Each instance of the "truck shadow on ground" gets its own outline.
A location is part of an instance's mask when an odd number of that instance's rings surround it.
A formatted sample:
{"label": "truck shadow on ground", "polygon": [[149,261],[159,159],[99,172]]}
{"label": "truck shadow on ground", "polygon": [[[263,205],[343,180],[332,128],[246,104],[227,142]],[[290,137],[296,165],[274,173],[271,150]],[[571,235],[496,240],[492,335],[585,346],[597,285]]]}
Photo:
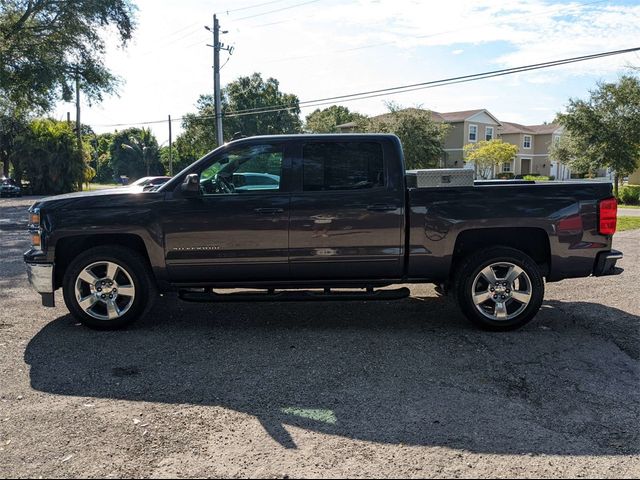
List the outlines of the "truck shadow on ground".
{"label": "truck shadow on ground", "polygon": [[[163,298],[150,317],[126,331],[96,332],[77,325],[70,316],[61,317],[44,327],[29,343],[25,356],[34,389],[58,395],[225,407],[256,416],[269,434],[285,448],[297,448],[285,424],[354,439],[393,444],[441,446],[477,452],[570,455],[640,454],[637,425],[639,409],[637,348],[639,317],[597,304],[547,302],[535,322],[519,332],[496,334],[471,329],[448,299],[414,297],[400,302],[187,305]],[[611,339],[592,330],[590,322],[615,320],[620,329]],[[617,344],[619,334],[632,339],[632,344]]]}

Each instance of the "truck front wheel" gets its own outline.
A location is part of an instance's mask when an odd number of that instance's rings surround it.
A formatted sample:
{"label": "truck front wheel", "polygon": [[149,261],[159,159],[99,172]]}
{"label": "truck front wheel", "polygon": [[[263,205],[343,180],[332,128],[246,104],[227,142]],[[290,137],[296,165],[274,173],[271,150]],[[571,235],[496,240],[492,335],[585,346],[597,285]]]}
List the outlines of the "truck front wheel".
{"label": "truck front wheel", "polygon": [[522,327],[533,319],[541,307],[544,295],[544,280],[536,263],[525,253],[509,247],[495,247],[476,252],[465,259],[457,270],[455,278],[455,292],[459,306],[466,317],[479,327],[490,330],[499,331],[513,330]]}
{"label": "truck front wheel", "polygon": [[107,330],[125,327],[142,316],[150,309],[157,294],[155,284],[143,257],[134,251],[118,245],[108,245],[93,248],[76,257],[68,267],[63,278],[63,293],[66,306],[75,318],[90,328]]}

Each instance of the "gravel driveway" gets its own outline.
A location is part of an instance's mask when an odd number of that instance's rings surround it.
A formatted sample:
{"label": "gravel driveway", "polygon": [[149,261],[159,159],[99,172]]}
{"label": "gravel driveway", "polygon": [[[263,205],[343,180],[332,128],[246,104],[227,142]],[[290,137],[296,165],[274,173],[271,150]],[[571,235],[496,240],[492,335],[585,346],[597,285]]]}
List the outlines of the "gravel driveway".
{"label": "gravel driveway", "polygon": [[546,304],[535,321],[521,331],[499,334],[482,332],[471,328],[450,300],[436,297],[431,286],[413,285],[411,299],[382,303],[184,304],[171,297],[162,297],[149,317],[125,332],[94,332],[76,324],[65,308],[58,291],[56,309],[44,309],[27,284],[20,254],[28,247],[24,226],[29,199],[1,199],[0,208],[0,475],[4,477],[189,477],[193,476],[324,477],[639,477],[640,471],[640,230],[617,234],[614,245],[625,252],[622,276],[582,279],[547,285]]}

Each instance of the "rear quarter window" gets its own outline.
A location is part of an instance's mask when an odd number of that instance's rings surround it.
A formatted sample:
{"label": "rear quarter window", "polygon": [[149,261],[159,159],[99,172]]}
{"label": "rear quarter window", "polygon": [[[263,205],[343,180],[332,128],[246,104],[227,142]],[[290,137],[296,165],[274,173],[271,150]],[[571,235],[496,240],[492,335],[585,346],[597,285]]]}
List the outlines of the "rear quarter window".
{"label": "rear quarter window", "polygon": [[303,148],[303,191],[331,191],[365,189],[385,186],[384,159],[382,145],[376,142],[316,142],[307,144]]}

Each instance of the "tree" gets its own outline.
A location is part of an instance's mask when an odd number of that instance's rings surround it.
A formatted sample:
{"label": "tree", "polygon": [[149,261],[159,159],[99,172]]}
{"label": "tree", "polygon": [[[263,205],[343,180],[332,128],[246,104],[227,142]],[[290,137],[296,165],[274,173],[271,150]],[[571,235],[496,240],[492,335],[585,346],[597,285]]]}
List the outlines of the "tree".
{"label": "tree", "polygon": [[101,183],[110,183],[113,181],[114,173],[111,164],[111,148],[114,138],[114,134],[110,133],[106,133],[90,137],[88,140],[91,147],[91,155],[93,168],[97,171],[94,180]]}
{"label": "tree", "polygon": [[439,166],[444,154],[444,141],[449,128],[446,124],[434,122],[430,111],[417,108],[405,109],[391,103],[387,105],[390,113],[362,121],[362,126],[357,129],[372,133],[392,133],[398,136],[402,142],[403,146],[406,167],[410,169],[425,168],[434,168]]}
{"label": "tree", "polygon": [[570,166],[573,172],[581,174],[585,174],[594,175],[596,171],[601,167],[596,163],[592,163],[592,159],[586,156],[580,154],[582,147],[578,140],[569,133],[564,133],[559,139],[551,144],[549,150],[549,157],[551,161],[561,163]]}
{"label": "tree", "polygon": [[85,0],[63,1],[39,0],[1,0],[0,5],[0,95],[24,109],[48,111],[59,98],[69,101],[74,97],[76,75],[80,80],[82,89],[89,100],[100,101],[104,93],[112,93],[119,82],[103,63],[105,51],[104,29],[111,26],[124,46],[130,39],[134,28],[134,6],[131,0]]}
{"label": "tree", "polygon": [[[240,78],[230,83],[222,90],[223,137],[227,142],[237,133],[247,136],[299,133],[301,128],[299,101],[297,96],[281,92],[279,88],[279,82],[272,77],[265,81],[258,72],[250,76]],[[192,150],[191,154],[197,159],[216,147],[216,134],[214,102],[211,95],[202,95],[197,102],[197,114],[187,115],[183,121],[183,133],[176,141],[176,145],[180,141],[188,143]],[[252,110],[239,115],[233,112]],[[269,113],[269,109],[275,110]]]}
{"label": "tree", "polygon": [[151,135],[149,130],[143,130],[142,134],[138,137],[130,135],[128,143],[123,143],[121,147],[134,153],[142,162],[146,169],[146,176],[150,176],[150,169],[152,161],[158,159],[158,151],[157,142],[153,146],[153,141],[150,139]]}
{"label": "tree", "polygon": [[481,141],[465,145],[464,149],[465,157],[465,161],[474,163],[476,172],[481,178],[486,179],[491,178],[495,169],[496,165],[501,165],[512,161],[518,153],[518,147],[498,139],[494,139],[489,141]]}
{"label": "tree", "polygon": [[[176,173],[182,170],[200,158],[210,150],[205,144],[204,140],[205,138],[201,129],[192,128],[179,135],[173,145],[173,171]],[[167,149],[161,149],[161,160],[167,172],[169,168],[169,162],[168,147],[164,147]]]}
{"label": "tree", "polygon": [[27,129],[28,123],[27,116],[22,112],[11,107],[8,103],[0,101],[0,161],[2,164],[2,175],[6,177],[10,175],[11,158],[15,158],[14,171],[20,167],[17,164],[18,159],[12,156],[15,144],[15,139]]}
{"label": "tree", "polygon": [[16,139],[12,159],[19,159],[19,164],[30,183],[34,194],[58,194],[74,191],[80,186],[85,178],[86,163],[78,146],[75,134],[72,127],[66,122],[61,122],[50,119],[36,119],[29,124],[25,130]]}
{"label": "tree", "polygon": [[333,105],[325,109],[317,109],[306,117],[305,130],[311,133],[338,133],[337,125],[353,122],[361,123],[367,118],[362,115],[354,112],[350,112],[347,107]]}
{"label": "tree", "polygon": [[[557,117],[571,137],[570,152],[562,155],[571,166],[577,169],[588,167],[589,169],[610,168],[614,170],[616,175],[615,186],[616,196],[618,192],[619,178],[630,174],[638,168],[640,155],[640,80],[633,76],[625,75],[616,83],[599,83],[596,89],[591,91],[589,100],[571,99],[566,112]],[[565,151],[568,145],[564,145]]]}
{"label": "tree", "polygon": [[115,176],[126,176],[132,179],[136,179],[144,176],[153,175],[160,175],[164,174],[164,169],[159,160],[159,149],[157,140],[149,129],[130,128],[116,133],[113,138],[110,148],[110,166]]}

